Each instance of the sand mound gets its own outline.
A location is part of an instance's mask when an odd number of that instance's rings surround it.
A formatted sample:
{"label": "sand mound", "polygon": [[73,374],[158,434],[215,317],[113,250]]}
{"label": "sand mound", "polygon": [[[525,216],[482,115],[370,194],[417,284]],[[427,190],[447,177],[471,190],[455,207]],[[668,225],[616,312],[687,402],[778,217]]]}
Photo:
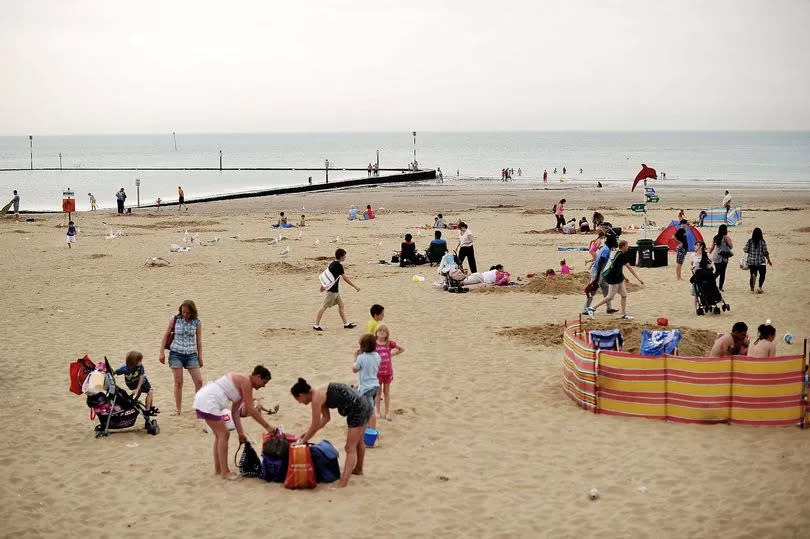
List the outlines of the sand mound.
{"label": "sand mound", "polygon": [[126,227],[152,230],[159,229],[163,229],[184,228],[188,229],[201,227],[205,227],[222,224],[218,220],[208,219],[186,220],[178,219],[180,220],[166,220],[153,223],[144,224],[127,222]]}
{"label": "sand mound", "polygon": [[560,232],[555,228],[550,228],[542,230],[538,230],[532,229],[532,230],[521,232],[524,234],[557,234]]}
{"label": "sand mound", "polygon": [[294,335],[306,333],[308,332],[300,329],[282,327],[284,328],[266,328],[262,333],[263,336],[268,337],[273,337]]}
{"label": "sand mound", "polygon": [[273,263],[253,264],[249,265],[250,268],[264,274],[270,274],[274,275],[287,274],[310,273],[318,272],[320,269],[320,265],[308,264],[297,265],[289,262],[271,262]]}
{"label": "sand mound", "polygon": [[314,257],[308,257],[307,260],[318,261],[329,261],[334,260],[334,257],[326,256],[318,256]]}
{"label": "sand mound", "polygon": [[[552,278],[547,278],[543,276],[535,277],[522,285],[510,286],[490,286],[475,288],[472,289],[473,292],[486,294],[499,293],[521,292],[547,294],[552,295],[573,295],[584,294],[584,288],[590,281],[590,272],[578,272],[567,276],[559,276]],[[636,291],[641,287],[633,282],[626,285],[628,292]],[[597,298],[602,296],[598,293]]]}
{"label": "sand mound", "polygon": [[547,209],[531,208],[532,209],[527,209],[522,212],[522,214],[527,215],[551,215],[552,211]]}
{"label": "sand mound", "polygon": [[10,231],[11,233],[24,234],[30,234],[33,232],[19,229],[15,229],[15,230]]}
{"label": "sand mound", "polygon": [[243,242],[246,243],[266,243],[275,238],[271,238],[267,237],[268,238],[256,238],[240,240]]}
{"label": "sand mound", "polygon": [[106,257],[111,255],[104,253],[97,253],[89,255],[88,254],[87,258],[92,259],[98,259]]}
{"label": "sand mound", "polygon": [[[662,326],[630,320],[613,319],[609,320],[595,320],[583,319],[583,329],[586,331],[604,329],[620,329],[625,337],[623,351],[634,353],[638,353],[640,349],[642,329],[676,329],[670,326]],[[563,324],[544,324],[539,326],[505,327],[497,332],[500,336],[515,337],[522,342],[535,346],[557,346],[562,345]],[[716,337],[716,332],[680,326],[678,327],[683,335],[678,355],[685,356],[703,356],[709,352]]]}
{"label": "sand mound", "polygon": [[800,232],[810,232],[810,227],[802,227],[797,230]]}

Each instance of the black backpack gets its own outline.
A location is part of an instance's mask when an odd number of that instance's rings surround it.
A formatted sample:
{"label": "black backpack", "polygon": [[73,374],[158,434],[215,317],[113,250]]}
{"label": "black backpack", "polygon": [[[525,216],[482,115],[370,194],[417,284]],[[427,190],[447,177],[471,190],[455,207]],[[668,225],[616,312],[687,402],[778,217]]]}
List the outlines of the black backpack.
{"label": "black backpack", "polygon": [[287,458],[289,450],[289,442],[283,438],[279,437],[272,437],[263,443],[263,454],[275,459],[280,459],[282,460]]}

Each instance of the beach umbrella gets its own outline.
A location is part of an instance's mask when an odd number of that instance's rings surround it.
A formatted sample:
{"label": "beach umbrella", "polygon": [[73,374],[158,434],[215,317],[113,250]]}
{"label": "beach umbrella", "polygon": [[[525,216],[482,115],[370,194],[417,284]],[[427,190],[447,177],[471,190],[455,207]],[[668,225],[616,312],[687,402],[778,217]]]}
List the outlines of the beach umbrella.
{"label": "beach umbrella", "polygon": [[632,193],[639,181],[646,179],[657,179],[657,174],[655,169],[649,167],[645,164],[642,164],[642,168],[635,178],[631,190]]}
{"label": "beach umbrella", "polygon": [[[674,237],[676,232],[680,226],[679,221],[672,221],[670,225],[664,229],[655,241],[655,245],[664,245],[668,246],[669,250],[673,251],[677,249],[679,242]],[[686,225],[686,228],[685,228],[689,252],[693,252],[695,244],[697,241],[703,242],[704,240],[700,231],[692,225]]]}

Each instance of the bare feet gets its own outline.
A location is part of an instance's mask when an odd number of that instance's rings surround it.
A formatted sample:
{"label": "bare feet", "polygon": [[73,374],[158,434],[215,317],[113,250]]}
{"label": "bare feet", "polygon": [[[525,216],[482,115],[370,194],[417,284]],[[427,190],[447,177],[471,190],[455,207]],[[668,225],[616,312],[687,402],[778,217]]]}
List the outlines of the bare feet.
{"label": "bare feet", "polygon": [[181,411],[179,410],[175,410],[169,414],[171,415],[169,416],[179,416],[181,415]]}
{"label": "bare feet", "polygon": [[363,470],[361,469],[355,468],[352,473],[354,475],[363,475]]}
{"label": "bare feet", "polygon": [[348,486],[348,480],[345,481],[341,479],[338,483],[338,488],[344,488]]}
{"label": "bare feet", "polygon": [[386,414],[385,419],[388,421],[392,421],[393,419],[391,415],[390,414]]}
{"label": "bare feet", "polygon": [[235,481],[241,479],[241,475],[229,471],[221,476],[225,480]]}

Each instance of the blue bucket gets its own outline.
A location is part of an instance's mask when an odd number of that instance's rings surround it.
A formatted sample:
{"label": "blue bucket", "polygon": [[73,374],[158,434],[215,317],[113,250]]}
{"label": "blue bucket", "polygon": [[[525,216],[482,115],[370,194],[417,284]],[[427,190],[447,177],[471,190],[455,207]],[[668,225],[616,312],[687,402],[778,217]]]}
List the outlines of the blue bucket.
{"label": "blue bucket", "polygon": [[364,444],[368,447],[373,447],[377,440],[379,433],[378,431],[369,427],[364,430]]}

